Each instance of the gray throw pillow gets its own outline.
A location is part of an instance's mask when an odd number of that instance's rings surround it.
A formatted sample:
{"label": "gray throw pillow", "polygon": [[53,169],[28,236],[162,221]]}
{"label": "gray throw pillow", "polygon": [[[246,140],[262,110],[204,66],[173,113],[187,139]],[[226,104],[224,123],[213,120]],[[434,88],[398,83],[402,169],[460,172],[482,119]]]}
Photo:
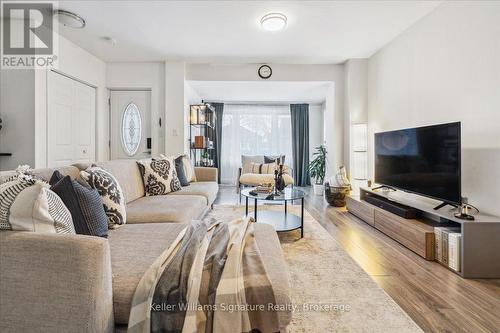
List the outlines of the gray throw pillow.
{"label": "gray throw pillow", "polygon": [[73,180],[72,181],[76,195],[78,201],[84,218],[90,232],[90,235],[108,238],[108,218],[105,211],[100,194],[96,189],[86,187]]}
{"label": "gray throw pillow", "polygon": [[175,159],[175,167],[177,174],[177,176],[182,187],[183,186],[188,186],[191,184],[190,183],[187,178],[185,172],[184,164],[183,159],[184,161],[184,156],[182,155]]}
{"label": "gray throw pillow", "polygon": [[285,162],[285,155],[280,155],[278,156],[264,156],[264,160],[266,164],[275,162],[279,165],[284,164]]}
{"label": "gray throw pillow", "polygon": [[96,189],[86,187],[73,180],[68,176],[63,176],[57,169],[53,174],[49,182],[51,188],[62,200],[71,213],[76,233],[80,234],[104,237],[108,237],[108,219],[100,196]]}

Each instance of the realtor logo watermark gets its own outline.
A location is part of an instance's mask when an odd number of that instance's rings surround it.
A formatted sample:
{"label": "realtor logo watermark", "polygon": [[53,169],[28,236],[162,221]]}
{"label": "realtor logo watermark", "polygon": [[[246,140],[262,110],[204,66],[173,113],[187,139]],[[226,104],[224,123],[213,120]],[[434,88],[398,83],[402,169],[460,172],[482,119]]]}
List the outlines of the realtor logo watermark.
{"label": "realtor logo watermark", "polygon": [[54,67],[54,63],[57,58],[55,54],[55,45],[54,20],[53,16],[54,10],[54,2],[18,2],[2,1],[2,20],[1,24],[2,28],[2,44],[1,61],[2,68],[50,68]]}

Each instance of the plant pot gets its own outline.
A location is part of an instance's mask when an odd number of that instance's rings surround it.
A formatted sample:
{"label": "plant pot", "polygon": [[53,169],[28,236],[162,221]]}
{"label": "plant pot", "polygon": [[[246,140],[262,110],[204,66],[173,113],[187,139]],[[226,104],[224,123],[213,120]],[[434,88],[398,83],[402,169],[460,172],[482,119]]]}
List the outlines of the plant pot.
{"label": "plant pot", "polygon": [[320,184],[313,184],[313,191],[315,195],[322,196],[324,192],[324,185]]}

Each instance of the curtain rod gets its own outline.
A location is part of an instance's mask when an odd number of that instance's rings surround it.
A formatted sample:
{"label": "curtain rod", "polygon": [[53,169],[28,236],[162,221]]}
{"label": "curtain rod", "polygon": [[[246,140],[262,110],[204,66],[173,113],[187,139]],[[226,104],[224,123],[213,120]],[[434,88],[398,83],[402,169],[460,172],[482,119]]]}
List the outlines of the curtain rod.
{"label": "curtain rod", "polygon": [[204,100],[201,102],[214,103],[223,103],[226,105],[259,105],[280,106],[287,106],[291,104],[308,104],[314,106],[320,106],[324,104],[325,103],[315,102],[294,101],[286,102],[254,101],[232,101],[210,100]]}

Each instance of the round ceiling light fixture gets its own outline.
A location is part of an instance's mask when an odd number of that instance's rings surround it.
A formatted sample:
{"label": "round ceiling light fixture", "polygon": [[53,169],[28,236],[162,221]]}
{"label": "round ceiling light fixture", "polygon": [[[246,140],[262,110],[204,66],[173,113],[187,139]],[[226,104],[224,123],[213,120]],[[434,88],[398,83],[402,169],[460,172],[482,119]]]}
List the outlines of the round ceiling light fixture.
{"label": "round ceiling light fixture", "polygon": [[260,21],[262,28],[268,31],[278,31],[282,30],[286,27],[287,23],[287,18],[284,14],[280,13],[270,13],[263,16]]}
{"label": "round ceiling light fixture", "polygon": [[86,24],[85,20],[80,16],[74,13],[65,10],[59,9],[58,9],[54,11],[54,16],[56,16],[59,22],[63,25],[67,27],[78,29],[85,28]]}

